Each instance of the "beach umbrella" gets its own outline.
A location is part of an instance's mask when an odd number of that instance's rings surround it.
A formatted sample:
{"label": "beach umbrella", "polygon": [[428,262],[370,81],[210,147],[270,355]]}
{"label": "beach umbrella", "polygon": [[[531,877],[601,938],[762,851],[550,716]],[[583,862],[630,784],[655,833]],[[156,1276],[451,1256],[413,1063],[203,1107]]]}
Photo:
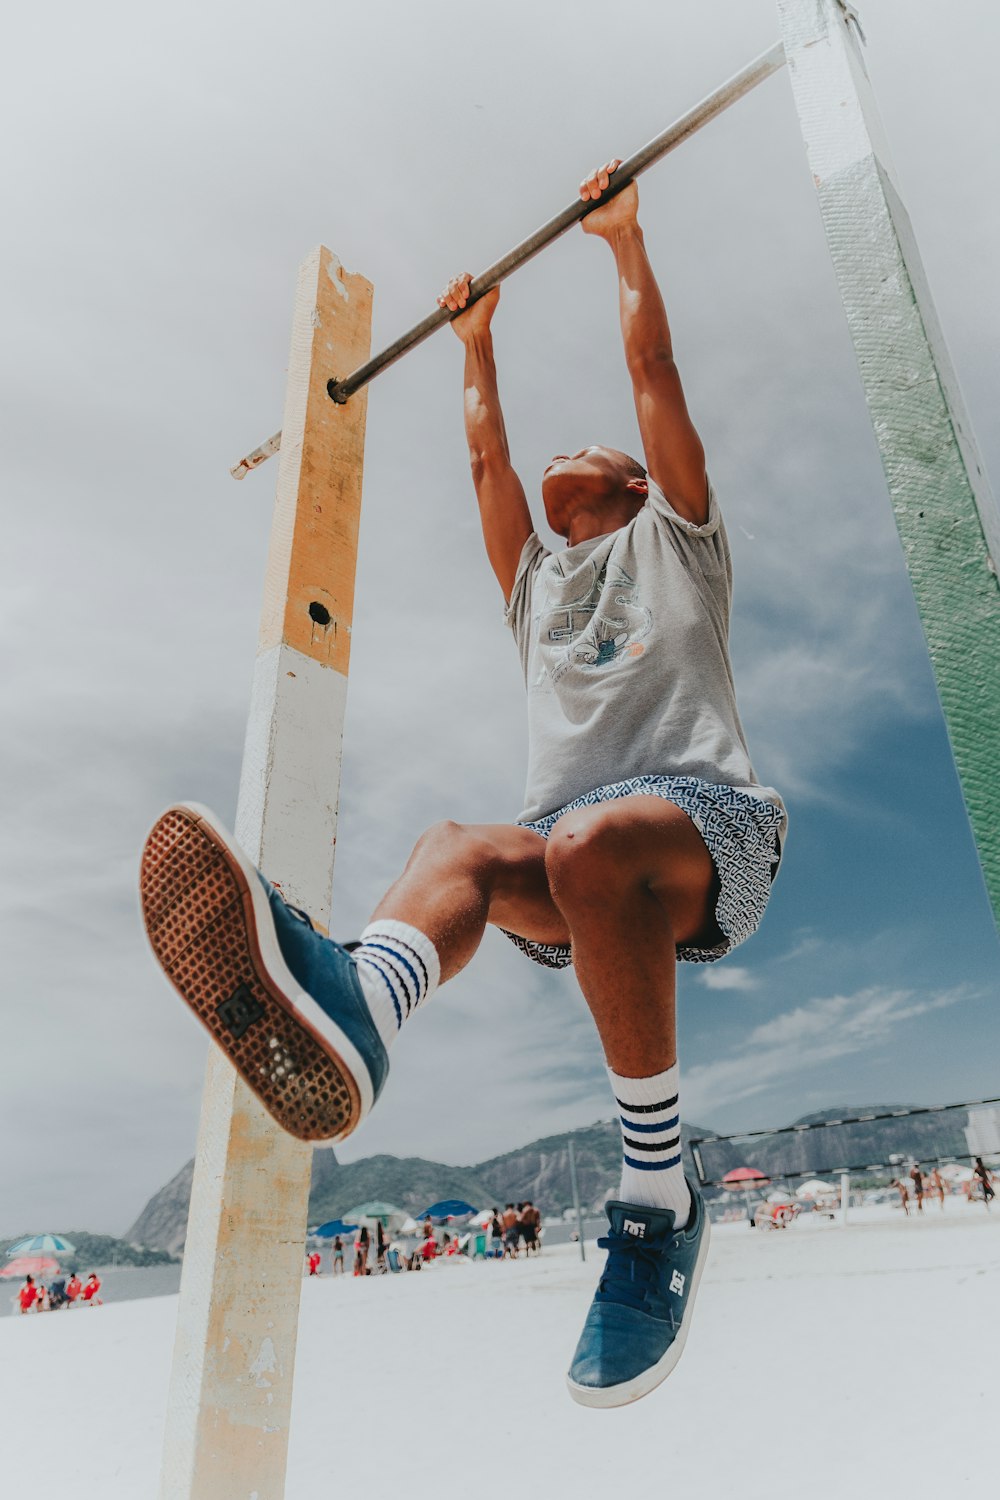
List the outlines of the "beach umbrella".
{"label": "beach umbrella", "polygon": [[406,1217],[405,1212],[392,1204],[378,1200],[369,1200],[345,1212],[344,1219],[359,1223],[364,1220],[381,1220],[383,1227],[387,1227],[390,1219],[402,1219]]}
{"label": "beach umbrella", "polygon": [[815,1198],[823,1196],[839,1196],[839,1187],[816,1179],[810,1179],[799,1186],[796,1190],[796,1197],[805,1198]]}
{"label": "beach umbrella", "polygon": [[491,1223],[493,1215],[492,1209],[485,1209],[473,1217],[470,1222],[473,1225],[480,1228],[485,1228]]}
{"label": "beach umbrella", "polygon": [[0,1277],[7,1278],[22,1278],[28,1275],[36,1276],[41,1274],[59,1270],[59,1264],[55,1259],[45,1256],[22,1256],[8,1262],[0,1271]]}
{"label": "beach umbrella", "polygon": [[443,1200],[433,1204],[417,1217],[421,1219],[430,1219],[438,1221],[453,1219],[468,1219],[477,1213],[476,1207],[462,1200]]}
{"label": "beach umbrella", "polygon": [[761,1187],[770,1181],[763,1172],[758,1169],[750,1167],[740,1167],[732,1170],[723,1176],[722,1183],[725,1187],[735,1190],[742,1190],[748,1187]]}
{"label": "beach umbrella", "polygon": [[329,1221],[310,1232],[313,1236],[321,1238],[332,1238],[338,1235],[346,1235],[353,1234],[358,1228],[357,1223],[349,1222],[339,1219]]}
{"label": "beach umbrella", "polygon": [[9,1247],[7,1252],[8,1256],[25,1255],[69,1255],[75,1252],[75,1245],[63,1236],[49,1233],[25,1237]]}
{"label": "beach umbrella", "polygon": [[752,1217],[750,1194],[750,1189],[761,1189],[769,1184],[770,1180],[765,1174],[758,1169],[750,1167],[739,1167],[725,1174],[721,1180],[724,1187],[731,1192],[743,1192],[748,1217]]}

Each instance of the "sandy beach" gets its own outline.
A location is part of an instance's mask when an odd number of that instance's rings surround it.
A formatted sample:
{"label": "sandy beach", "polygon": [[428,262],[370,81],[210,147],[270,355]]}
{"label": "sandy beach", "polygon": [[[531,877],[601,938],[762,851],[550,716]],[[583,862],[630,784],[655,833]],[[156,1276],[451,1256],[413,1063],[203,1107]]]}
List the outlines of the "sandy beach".
{"label": "sandy beach", "polygon": [[[438,1264],[418,1275],[310,1280],[303,1287],[295,1404],[287,1489],[288,1499],[345,1492],[385,1496],[425,1486],[496,1489],[501,1473],[519,1473],[519,1500],[566,1494],[587,1500],[670,1476],[658,1490],[769,1500],[789,1485],[819,1500],[897,1495],[917,1500],[945,1493],[984,1498],[997,1492],[998,1466],[982,1437],[992,1430],[997,1389],[1000,1300],[1000,1214],[954,1202],[909,1222],[885,1209],[856,1214],[848,1228],[803,1219],[787,1232],[759,1233],[737,1224],[718,1225],[688,1347],[677,1371],[661,1389],[633,1407],[606,1413],[581,1410],[568,1399],[562,1379],[600,1262],[592,1244],[584,1265],[575,1246],[556,1246],[529,1263]],[[177,1301],[171,1296],[64,1314],[4,1320],[0,1333],[0,1398],[9,1440],[0,1459],[3,1491],[98,1500],[154,1500]]]}

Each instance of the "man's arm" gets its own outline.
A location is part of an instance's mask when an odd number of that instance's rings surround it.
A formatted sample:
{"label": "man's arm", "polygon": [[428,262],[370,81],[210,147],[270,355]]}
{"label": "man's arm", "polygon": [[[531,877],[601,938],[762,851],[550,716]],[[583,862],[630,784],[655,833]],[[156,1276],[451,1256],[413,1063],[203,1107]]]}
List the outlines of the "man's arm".
{"label": "man's arm", "polygon": [[[499,398],[490,323],[500,295],[497,287],[474,304],[451,324],[465,347],[464,417],[473,478],[488,557],[507,601],[511,595],[523,546],[534,530],[523,487],[511,464],[504,422]],[[471,278],[468,274],[454,278],[437,302],[453,311],[465,308]]]}
{"label": "man's arm", "polygon": [[[614,253],[619,279],[620,316],[626,360],[631,379],[647,469],[678,513],[698,525],[708,520],[708,490],[703,446],[689,414],[673,353],[669,325],[661,295],[646,252],[642,231],[637,221],[638,193],[634,181],[604,207],[595,210],[582,221],[583,229],[606,240]],[[582,198],[597,200],[608,185],[611,174],[620,163],[614,160],[593,174],[580,188]]]}

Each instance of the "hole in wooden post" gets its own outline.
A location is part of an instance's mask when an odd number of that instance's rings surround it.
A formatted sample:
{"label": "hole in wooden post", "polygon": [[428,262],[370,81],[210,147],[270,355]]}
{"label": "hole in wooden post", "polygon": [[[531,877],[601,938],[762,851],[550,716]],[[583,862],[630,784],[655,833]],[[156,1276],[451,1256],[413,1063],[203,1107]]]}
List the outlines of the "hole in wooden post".
{"label": "hole in wooden post", "polygon": [[329,610],[320,602],[314,601],[310,603],[308,611],[311,618],[314,622],[324,627],[329,625],[331,621],[331,616]]}

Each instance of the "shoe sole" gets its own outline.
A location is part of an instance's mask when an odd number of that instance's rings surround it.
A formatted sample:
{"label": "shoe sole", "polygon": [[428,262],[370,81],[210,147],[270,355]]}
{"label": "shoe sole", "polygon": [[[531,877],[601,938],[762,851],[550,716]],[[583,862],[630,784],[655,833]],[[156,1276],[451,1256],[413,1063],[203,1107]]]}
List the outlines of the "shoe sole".
{"label": "shoe sole", "polygon": [[693,1305],[707,1258],[711,1229],[710,1221],[706,1212],[704,1229],[692,1277],[692,1282],[680,1331],[661,1359],[629,1381],[606,1387],[591,1387],[579,1385],[567,1376],[567,1386],[574,1401],[587,1407],[605,1409],[624,1406],[640,1399],[661,1384],[675,1368],[683,1352],[689,1330]]}
{"label": "shoe sole", "polygon": [[149,833],[141,858],[140,885],[144,924],[156,958],[168,979],[276,1122],[290,1134],[306,1142],[340,1140],[352,1132],[374,1103],[372,1082],[361,1055],[347,1036],[298,984],[282,957],[267,895],[251,862],[208,810],[196,804],[177,804],[162,815]]}

